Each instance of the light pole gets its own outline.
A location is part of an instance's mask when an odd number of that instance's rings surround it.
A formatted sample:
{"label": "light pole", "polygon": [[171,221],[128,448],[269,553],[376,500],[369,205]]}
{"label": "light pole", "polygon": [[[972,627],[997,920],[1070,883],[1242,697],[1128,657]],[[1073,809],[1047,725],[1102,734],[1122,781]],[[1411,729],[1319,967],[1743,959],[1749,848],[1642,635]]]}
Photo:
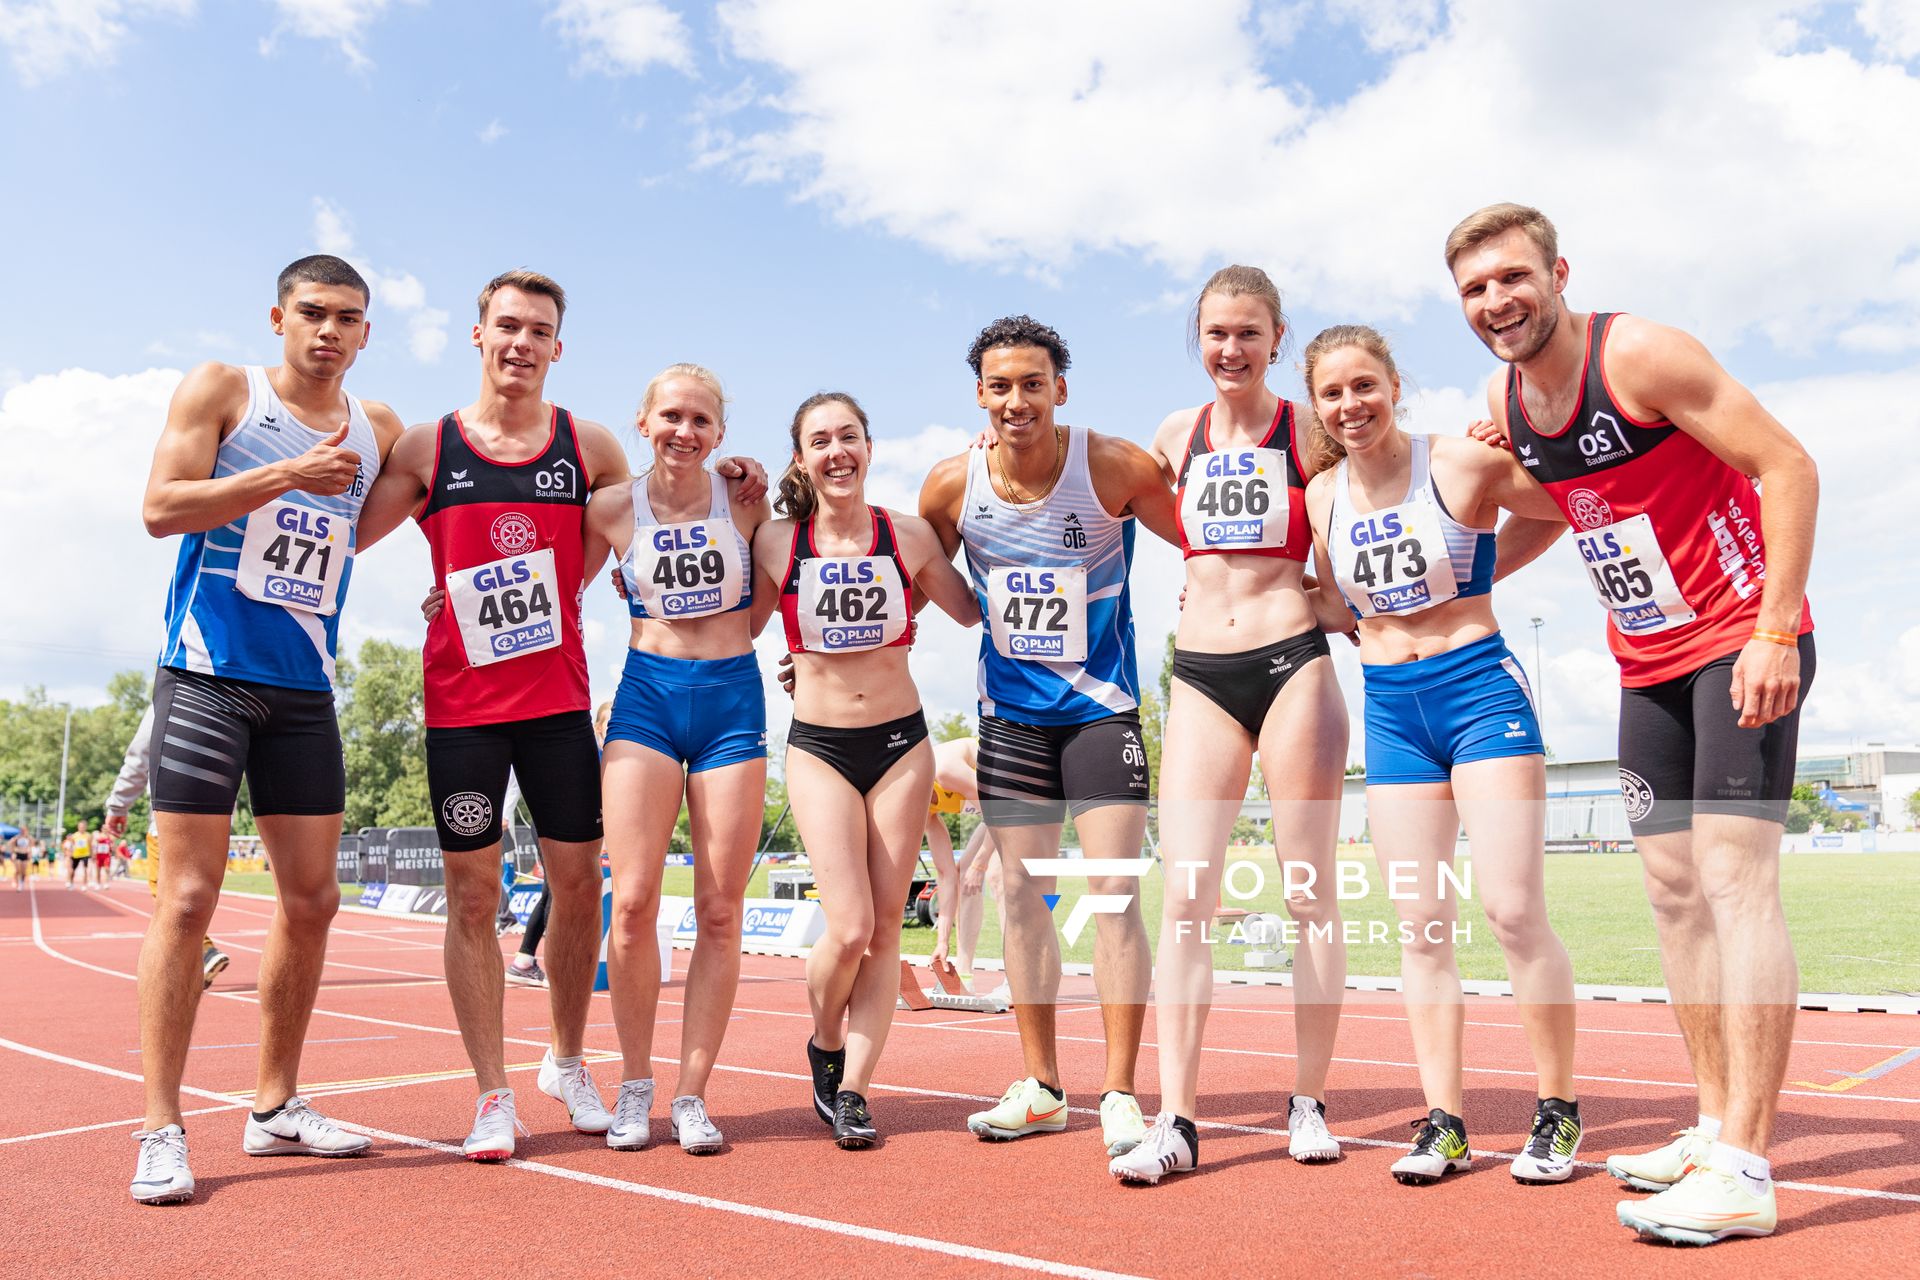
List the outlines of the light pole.
{"label": "light pole", "polygon": [[55,835],[56,845],[64,836],[64,812],[71,733],[72,707],[70,703],[66,707],[57,808]]}
{"label": "light pole", "polygon": [[1535,645],[1536,716],[1540,722],[1543,744],[1545,739],[1544,694],[1544,671],[1541,660],[1541,630],[1544,624],[1544,619],[1536,616],[1530,619]]}

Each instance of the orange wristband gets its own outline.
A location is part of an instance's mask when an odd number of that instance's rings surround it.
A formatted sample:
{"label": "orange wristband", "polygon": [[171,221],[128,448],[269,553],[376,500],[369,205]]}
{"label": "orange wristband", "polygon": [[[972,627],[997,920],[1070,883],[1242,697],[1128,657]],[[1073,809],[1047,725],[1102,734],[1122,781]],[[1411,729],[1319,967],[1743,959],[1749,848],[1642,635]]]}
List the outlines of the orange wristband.
{"label": "orange wristband", "polygon": [[1791,634],[1760,629],[1756,629],[1752,635],[1753,639],[1761,640],[1785,647],[1797,647],[1797,636]]}

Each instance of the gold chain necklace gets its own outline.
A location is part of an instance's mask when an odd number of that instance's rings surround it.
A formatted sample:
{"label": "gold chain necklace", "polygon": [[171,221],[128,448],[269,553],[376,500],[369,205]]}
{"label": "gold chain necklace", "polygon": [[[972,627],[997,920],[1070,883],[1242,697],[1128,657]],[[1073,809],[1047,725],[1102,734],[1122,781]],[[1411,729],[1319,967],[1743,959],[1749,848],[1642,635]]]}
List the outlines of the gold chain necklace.
{"label": "gold chain necklace", "polygon": [[1054,437],[1056,448],[1056,457],[1052,473],[1044,491],[1037,496],[1024,498],[1020,496],[1005,466],[1005,456],[997,446],[994,451],[996,464],[1011,504],[1031,506],[1043,502],[1056,486],[1064,470],[1065,453],[1064,430],[1057,424],[1054,429]]}

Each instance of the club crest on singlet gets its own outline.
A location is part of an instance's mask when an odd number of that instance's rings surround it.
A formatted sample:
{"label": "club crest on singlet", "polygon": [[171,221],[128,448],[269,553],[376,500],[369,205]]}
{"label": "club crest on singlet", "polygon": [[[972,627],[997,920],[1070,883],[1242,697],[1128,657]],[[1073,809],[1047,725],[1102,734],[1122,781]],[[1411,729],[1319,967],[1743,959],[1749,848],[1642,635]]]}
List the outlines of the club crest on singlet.
{"label": "club crest on singlet", "polygon": [[495,549],[503,555],[510,556],[522,555],[533,549],[537,542],[537,529],[532,519],[523,513],[510,510],[496,518],[490,529],[490,539]]}

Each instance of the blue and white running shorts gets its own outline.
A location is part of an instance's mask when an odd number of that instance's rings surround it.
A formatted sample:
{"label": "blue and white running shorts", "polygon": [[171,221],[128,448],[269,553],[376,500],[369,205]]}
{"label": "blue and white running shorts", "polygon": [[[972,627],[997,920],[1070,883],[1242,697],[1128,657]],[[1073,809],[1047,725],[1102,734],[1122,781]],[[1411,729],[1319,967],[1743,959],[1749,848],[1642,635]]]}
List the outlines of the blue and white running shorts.
{"label": "blue and white running shorts", "polygon": [[608,724],[607,742],[632,741],[681,762],[692,773],[768,756],[765,699],[760,673],[754,653],[713,660],[670,658],[630,648]]}
{"label": "blue and white running shorts", "polygon": [[1525,676],[1499,633],[1446,653],[1402,664],[1364,665],[1366,782],[1371,786],[1447,781],[1453,766],[1485,759],[1544,754],[1541,732]]}

